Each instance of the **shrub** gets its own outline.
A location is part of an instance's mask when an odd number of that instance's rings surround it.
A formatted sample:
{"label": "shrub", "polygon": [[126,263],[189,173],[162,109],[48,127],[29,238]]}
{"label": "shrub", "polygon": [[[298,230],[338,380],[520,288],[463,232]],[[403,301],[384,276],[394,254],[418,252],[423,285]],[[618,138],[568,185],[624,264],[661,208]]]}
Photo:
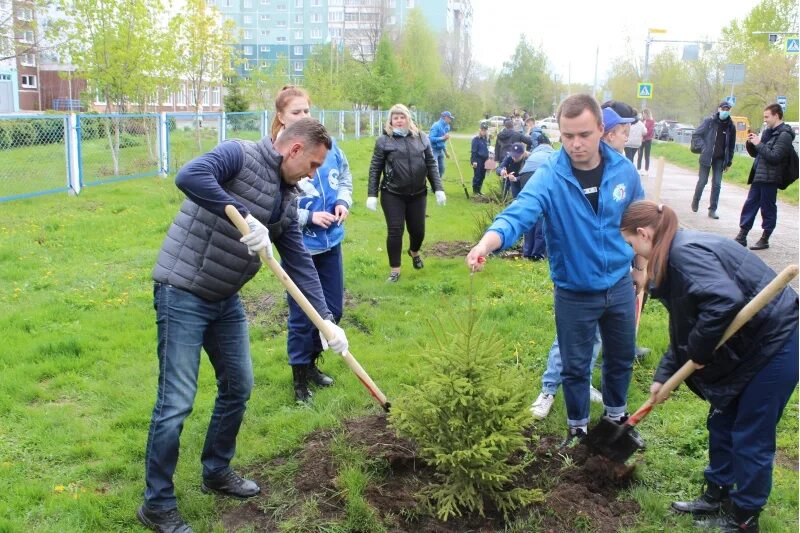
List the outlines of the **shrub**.
{"label": "shrub", "polygon": [[524,465],[513,460],[524,455],[526,443],[523,431],[529,417],[524,396],[527,389],[518,371],[502,363],[503,344],[496,333],[479,333],[472,310],[466,325],[457,324],[458,331],[453,334],[441,334],[448,329],[440,321],[433,335],[437,345],[433,352],[423,356],[429,368],[422,369],[423,382],[415,387],[408,387],[405,394],[394,403],[391,414],[391,423],[400,433],[416,442],[421,458],[436,469],[437,481],[424,492],[441,520],[460,515],[465,511],[476,511],[483,515],[487,500],[507,517],[509,512],[519,507],[541,499],[541,491],[513,486]]}

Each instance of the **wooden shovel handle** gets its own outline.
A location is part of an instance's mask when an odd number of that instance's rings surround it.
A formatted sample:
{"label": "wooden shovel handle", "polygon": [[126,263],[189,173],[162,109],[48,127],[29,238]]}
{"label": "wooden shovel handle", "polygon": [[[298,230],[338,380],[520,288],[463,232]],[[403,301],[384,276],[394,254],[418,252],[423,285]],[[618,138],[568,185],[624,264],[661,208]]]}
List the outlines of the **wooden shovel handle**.
{"label": "wooden shovel handle", "polygon": [[[781,292],[784,288],[798,273],[798,265],[793,264],[786,267],[748,303],[737,313],[723,334],[715,349],[717,349],[729,339],[745,324],[762,309],[776,296]],[[695,371],[694,361],[689,360],[662,385],[656,395],[658,401],[664,401],[672,391],[676,388]],[[634,414],[630,416],[626,424],[635,425],[649,413],[654,405],[649,398]]]}
{"label": "wooden shovel handle", "polygon": [[[258,251],[261,261],[269,267],[287,291],[303,310],[318,330],[322,332],[326,339],[332,339],[335,335],[333,331],[277,261],[268,255],[265,249]],[[348,350],[341,354],[347,365],[356,375],[382,407],[387,411],[389,405],[385,396]],[[228,204],[225,208],[225,213],[231,221],[243,235],[250,234],[250,229],[245,220],[234,206]]]}

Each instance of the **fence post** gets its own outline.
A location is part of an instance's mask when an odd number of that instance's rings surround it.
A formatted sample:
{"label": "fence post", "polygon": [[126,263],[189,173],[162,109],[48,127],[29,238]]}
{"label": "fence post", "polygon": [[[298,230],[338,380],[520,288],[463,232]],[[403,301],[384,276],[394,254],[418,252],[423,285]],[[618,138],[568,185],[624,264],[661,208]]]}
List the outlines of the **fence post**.
{"label": "fence post", "polygon": [[370,136],[374,136],[374,110],[370,109]]}
{"label": "fence post", "polygon": [[159,166],[160,164],[159,176],[163,178],[167,178],[169,171],[169,161],[168,124],[167,116],[166,112],[161,112],[158,119],[159,141]]}
{"label": "fence post", "polygon": [[219,120],[219,127],[218,144],[223,142],[226,138],[226,113],[221,112]]}
{"label": "fence post", "polygon": [[268,129],[268,112],[265,110],[261,112],[261,138],[266,137]]}
{"label": "fence post", "polygon": [[356,139],[360,139],[360,132],[361,128],[360,119],[360,110],[356,110],[355,113],[355,137]]}
{"label": "fence post", "polygon": [[82,181],[81,177],[80,152],[79,142],[80,138],[80,132],[78,119],[75,113],[71,113],[67,115],[67,144],[68,172],[69,186],[71,190],[70,194],[75,195],[80,194]]}
{"label": "fence post", "polygon": [[339,114],[339,136],[340,140],[344,140],[345,138],[344,117],[344,111],[340,109]]}

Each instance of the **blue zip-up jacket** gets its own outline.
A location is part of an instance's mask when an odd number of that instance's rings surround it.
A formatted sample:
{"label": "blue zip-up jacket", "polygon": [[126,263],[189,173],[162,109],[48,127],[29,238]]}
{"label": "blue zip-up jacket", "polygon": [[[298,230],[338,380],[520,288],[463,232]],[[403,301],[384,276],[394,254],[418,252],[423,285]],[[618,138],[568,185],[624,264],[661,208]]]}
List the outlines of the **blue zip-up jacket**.
{"label": "blue zip-up jacket", "polygon": [[445,148],[446,141],[443,137],[450,131],[451,127],[443,118],[441,118],[432,125],[429,134],[429,139],[431,143],[432,150],[444,150]]}
{"label": "blue zip-up jacket", "polygon": [[298,217],[306,247],[312,254],[327,251],[340,243],[344,236],[344,226],[337,224],[332,224],[327,228],[314,224],[311,220],[313,212],[326,211],[333,214],[336,205],[343,205],[349,209],[352,202],[352,177],[347,158],[334,141],[323,164],[317,171],[313,178],[302,183],[299,187],[303,193],[298,199]]}
{"label": "blue zip-up jacket", "polygon": [[552,281],[560,288],[582,292],[599,292],[612,287],[629,272],[633,251],[623,239],[619,228],[623,212],[633,201],[643,198],[644,194],[638,173],[630,161],[601,141],[600,149],[604,164],[604,171],[600,186],[597,213],[593,209],[582,188],[572,173],[570,159],[563,149],[554,152],[534,174],[514,201],[498,215],[488,230],[499,234],[502,242],[501,248],[508,248],[517,241],[522,233],[531,229],[541,215],[545,221],[545,233]]}
{"label": "blue zip-up jacket", "polygon": [[481,168],[489,156],[488,145],[488,137],[481,137],[479,134],[472,138],[471,147],[471,164],[477,163]]}

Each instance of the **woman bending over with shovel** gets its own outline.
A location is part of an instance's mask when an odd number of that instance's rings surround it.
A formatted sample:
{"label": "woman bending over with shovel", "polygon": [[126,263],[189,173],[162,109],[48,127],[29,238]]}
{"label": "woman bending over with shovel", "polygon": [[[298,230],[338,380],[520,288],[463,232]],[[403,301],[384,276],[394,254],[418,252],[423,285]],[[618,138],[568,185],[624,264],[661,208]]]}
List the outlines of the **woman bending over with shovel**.
{"label": "woman bending over with shovel", "polygon": [[669,207],[649,201],[639,201],[632,204],[622,216],[621,233],[637,254],[649,260],[647,270],[651,284],[651,296],[662,301],[669,313],[670,346],[657,369],[651,389],[651,399],[657,403],[656,394],[664,382],[688,360],[694,361],[696,371],[685,380],[691,390],[711,404],[706,424],[709,432],[709,464],[705,471],[705,491],[694,501],[672,502],[672,510],[681,513],[690,513],[698,520],[697,525],[727,532],[758,531],[758,518],[771,490],[777,424],[798,380],[798,294],[788,286],[718,349],[714,349],[726,328],[738,311],[777,275],[759,257],[730,239],[709,233],[678,229],[677,215]]}

